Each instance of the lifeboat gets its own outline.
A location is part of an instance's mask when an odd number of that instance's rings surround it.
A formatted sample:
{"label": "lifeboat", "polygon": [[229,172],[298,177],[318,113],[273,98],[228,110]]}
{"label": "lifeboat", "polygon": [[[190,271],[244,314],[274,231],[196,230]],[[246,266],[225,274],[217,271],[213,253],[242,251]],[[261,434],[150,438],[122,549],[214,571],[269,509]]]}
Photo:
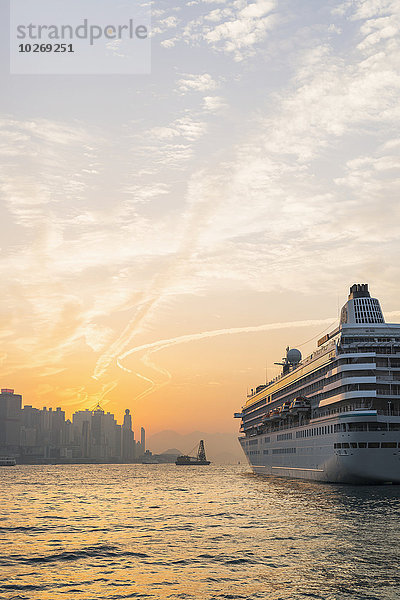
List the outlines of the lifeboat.
{"label": "lifeboat", "polygon": [[274,409],[270,411],[270,417],[271,419],[275,419],[280,418],[280,407],[275,409]]}
{"label": "lifeboat", "polygon": [[290,409],[291,403],[288,401],[287,401],[280,407],[279,412],[280,416],[282,417],[286,417]]}
{"label": "lifeboat", "polygon": [[309,401],[305,398],[303,397],[299,397],[292,401],[290,405],[290,411],[292,414],[296,414],[306,412],[310,409],[310,405]]}

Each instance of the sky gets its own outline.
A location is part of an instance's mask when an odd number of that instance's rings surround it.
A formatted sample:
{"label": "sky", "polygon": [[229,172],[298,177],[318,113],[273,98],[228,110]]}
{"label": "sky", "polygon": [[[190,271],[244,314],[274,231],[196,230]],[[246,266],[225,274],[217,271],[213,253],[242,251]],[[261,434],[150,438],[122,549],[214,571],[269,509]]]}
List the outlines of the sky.
{"label": "sky", "polygon": [[399,241],[400,3],[396,0],[181,0],[177,2],[154,0],[152,7],[152,67],[149,75],[9,75],[7,2],[1,3],[0,128],[0,261],[2,291],[0,298],[0,383],[22,394],[25,405],[63,407],[67,413],[100,405],[120,418],[126,407],[131,409],[135,429],[143,425],[150,434],[160,430],[234,432],[239,424],[231,417],[242,405],[249,389],[275,376],[286,346],[298,347],[304,355],[312,351],[320,334],[334,327],[352,283],[367,283],[389,317],[399,311]]}

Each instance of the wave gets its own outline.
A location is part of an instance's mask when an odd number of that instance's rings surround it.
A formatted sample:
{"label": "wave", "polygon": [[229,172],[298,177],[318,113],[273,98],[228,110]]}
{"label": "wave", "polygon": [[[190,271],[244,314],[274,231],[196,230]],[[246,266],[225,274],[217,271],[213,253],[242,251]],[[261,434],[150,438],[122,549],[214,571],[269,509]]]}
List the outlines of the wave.
{"label": "wave", "polygon": [[27,526],[15,526],[11,527],[0,527],[0,533],[3,532],[7,533],[8,531],[9,533],[16,532],[44,532],[48,531],[49,527],[43,528],[45,527]]}
{"label": "wave", "polygon": [[[23,585],[13,584],[7,584],[5,583],[0,585],[0,590],[7,591],[39,591],[44,590],[50,588],[61,588],[66,587],[70,588],[76,586],[76,582],[71,583],[67,583],[63,582],[57,583],[52,582],[51,584],[35,584],[27,584]],[[87,585],[92,585],[96,583],[103,582],[109,584],[109,579],[103,578],[97,578],[92,580],[80,581],[79,584],[80,586]],[[17,596],[13,596],[12,599],[13,600],[17,598]],[[76,590],[68,590],[71,592]]]}
{"label": "wave", "polygon": [[37,556],[29,557],[17,555],[10,555],[1,560],[0,559],[0,564],[5,565],[9,565],[19,563],[29,564],[61,562],[66,561],[75,561],[90,558],[128,557],[143,558],[149,558],[149,555],[141,552],[123,551],[119,550],[117,546],[100,545],[82,548],[78,550],[61,552],[44,556]]}

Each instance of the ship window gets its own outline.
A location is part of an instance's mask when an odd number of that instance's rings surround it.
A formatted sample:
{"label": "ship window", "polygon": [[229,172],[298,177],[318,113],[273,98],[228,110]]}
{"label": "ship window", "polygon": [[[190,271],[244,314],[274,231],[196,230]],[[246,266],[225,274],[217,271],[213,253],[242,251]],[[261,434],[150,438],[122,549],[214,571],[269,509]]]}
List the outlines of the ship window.
{"label": "ship window", "polygon": [[369,431],[385,431],[387,426],[382,423],[378,423],[370,422],[368,425]]}
{"label": "ship window", "polygon": [[381,445],[382,448],[395,448],[397,447],[397,443],[395,442],[382,442]]}
{"label": "ship window", "polygon": [[357,448],[357,443],[355,442],[351,442],[350,445],[351,448]]}
{"label": "ship window", "polygon": [[342,448],[347,448],[351,447],[349,445],[349,443],[342,443]]}
{"label": "ship window", "polygon": [[365,448],[367,447],[367,443],[365,442],[359,442],[358,445],[359,448]]}
{"label": "ship window", "polygon": [[378,442],[369,442],[368,444],[368,448],[378,448],[380,447],[380,443]]}
{"label": "ship window", "polygon": [[340,443],[335,443],[334,446],[335,449],[339,448],[339,450],[342,446],[342,444]]}
{"label": "ship window", "polygon": [[349,431],[367,431],[368,429],[368,423],[366,422],[357,422],[355,423],[348,423]]}

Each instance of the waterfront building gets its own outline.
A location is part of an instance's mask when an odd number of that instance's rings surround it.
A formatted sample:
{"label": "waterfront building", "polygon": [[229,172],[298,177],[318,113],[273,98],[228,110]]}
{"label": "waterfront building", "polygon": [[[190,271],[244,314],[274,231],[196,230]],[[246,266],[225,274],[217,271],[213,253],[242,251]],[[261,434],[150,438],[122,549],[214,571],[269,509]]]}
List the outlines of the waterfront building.
{"label": "waterfront building", "polygon": [[22,396],[14,393],[14,390],[9,388],[2,388],[0,395],[0,450],[1,454],[9,454],[16,451],[19,447],[20,441],[21,414]]}
{"label": "waterfront building", "polygon": [[145,430],[142,426],[141,429],[141,451],[143,455],[146,451],[146,435]]}
{"label": "waterfront building", "polygon": [[60,406],[55,409],[44,407],[40,409],[27,405],[22,408],[22,396],[14,393],[12,389],[4,388],[0,395],[0,454],[16,456],[22,462],[64,461],[97,462],[133,462],[145,452],[145,432],[142,427],[141,438],[143,445],[135,442],[135,437],[132,427],[132,417],[129,409],[126,408],[122,427],[117,422],[113,414],[104,411],[98,404],[94,410],[83,410],[73,413],[72,422],[65,419],[65,413]]}
{"label": "waterfront building", "polygon": [[132,418],[130,414],[130,410],[126,408],[122,429],[122,456],[123,460],[129,462],[134,460],[135,456],[135,440],[134,433],[132,430]]}

